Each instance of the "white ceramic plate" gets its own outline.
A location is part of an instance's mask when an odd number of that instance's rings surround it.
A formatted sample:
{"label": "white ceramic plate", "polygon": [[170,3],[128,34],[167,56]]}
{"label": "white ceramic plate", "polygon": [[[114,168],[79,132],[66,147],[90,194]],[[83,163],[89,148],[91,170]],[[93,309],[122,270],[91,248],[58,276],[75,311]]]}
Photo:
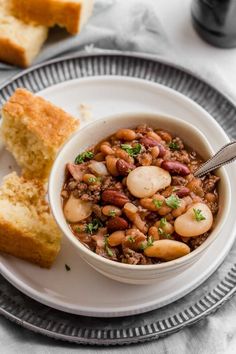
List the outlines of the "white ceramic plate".
{"label": "white ceramic plate", "polygon": [[[81,260],[65,238],[62,243],[62,250],[51,270],[42,269],[12,257],[4,255],[0,256],[0,271],[10,282],[24,293],[38,301],[57,309],[76,314],[99,317],[111,317],[135,314],[158,308],[170,303],[188,293],[208,278],[221,263],[231,247],[234,240],[236,221],[232,213],[228,218],[224,231],[212,245],[199,262],[173,280],[160,281],[155,285],[142,286],[122,284],[103,277]],[[139,79],[104,77],[96,77],[71,81],[50,87],[39,94],[78,117],[80,103],[91,106],[94,119],[117,113],[138,111],[157,112],[176,116],[194,124],[208,136],[210,144],[216,150],[228,141],[227,136],[214,119],[199,106],[184,96],[171,89]],[[11,156],[3,149],[0,153],[0,178],[16,167],[15,163]],[[228,166],[227,170],[231,181],[236,180],[236,171],[234,166]],[[235,186],[232,182],[232,193],[236,195]],[[65,264],[69,265],[72,270],[66,271]]]}

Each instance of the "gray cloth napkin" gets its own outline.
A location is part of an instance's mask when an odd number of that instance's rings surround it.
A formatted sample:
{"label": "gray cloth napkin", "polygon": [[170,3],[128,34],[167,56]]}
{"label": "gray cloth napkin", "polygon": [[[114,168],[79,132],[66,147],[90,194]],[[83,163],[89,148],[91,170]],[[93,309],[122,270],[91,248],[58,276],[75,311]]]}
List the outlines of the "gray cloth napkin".
{"label": "gray cloth napkin", "polygon": [[[50,31],[49,37],[41,52],[33,64],[40,63],[44,61],[64,54],[75,53],[78,51],[85,50],[91,51],[92,47],[107,49],[114,49],[124,51],[133,51],[160,54],[168,52],[168,41],[161,25],[158,19],[158,15],[151,5],[152,1],[148,0],[144,1],[136,0],[96,0],[94,8],[93,15],[81,33],[75,36],[68,35],[65,30],[59,28],[55,28]],[[20,71],[19,69],[0,62],[0,82]],[[120,25],[122,20],[122,26]]]}

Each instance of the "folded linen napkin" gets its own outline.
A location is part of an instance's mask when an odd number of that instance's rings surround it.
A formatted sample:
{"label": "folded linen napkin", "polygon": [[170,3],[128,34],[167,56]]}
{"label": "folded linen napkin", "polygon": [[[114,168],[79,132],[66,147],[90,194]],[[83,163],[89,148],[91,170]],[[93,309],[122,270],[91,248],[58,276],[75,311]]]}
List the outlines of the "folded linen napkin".
{"label": "folded linen napkin", "polygon": [[[158,19],[158,15],[152,6],[150,6],[152,1],[128,0],[97,0],[95,3],[93,14],[89,21],[80,34],[73,36],[67,34],[65,30],[59,28],[55,28],[50,31],[49,38],[35,62],[39,63],[44,61],[61,55],[71,53],[75,51],[82,50],[88,45],[92,45],[98,48],[124,50],[140,52],[149,52],[157,54],[165,53],[168,50],[167,39],[162,27]],[[16,68],[14,68],[10,65],[0,62],[0,78],[8,76],[9,73],[3,75],[3,71],[7,71],[16,72]]]}

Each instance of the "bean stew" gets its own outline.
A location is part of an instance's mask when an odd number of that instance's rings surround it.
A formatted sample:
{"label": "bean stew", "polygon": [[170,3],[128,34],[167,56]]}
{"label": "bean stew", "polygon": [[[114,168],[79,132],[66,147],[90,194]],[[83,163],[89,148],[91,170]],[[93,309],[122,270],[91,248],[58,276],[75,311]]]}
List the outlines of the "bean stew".
{"label": "bean stew", "polygon": [[154,129],[146,125],[141,125],[134,129],[121,129],[96,145],[79,154],[73,163],[67,163],[66,168],[65,182],[61,193],[64,215],[75,237],[92,251],[103,257],[115,261],[129,264],[144,265],[166,262],[186,255],[201,245],[210,234],[218,209],[218,199],[217,184],[220,178],[212,173],[200,178],[194,177],[194,172],[204,161],[197,153],[183,143],[181,138],[161,129]]}

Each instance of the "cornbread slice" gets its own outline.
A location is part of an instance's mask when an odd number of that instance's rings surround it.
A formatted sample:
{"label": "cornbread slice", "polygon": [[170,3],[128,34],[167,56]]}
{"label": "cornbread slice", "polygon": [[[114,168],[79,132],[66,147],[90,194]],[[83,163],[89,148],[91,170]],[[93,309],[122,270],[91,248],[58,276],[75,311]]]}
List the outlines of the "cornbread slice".
{"label": "cornbread slice", "polygon": [[17,89],[13,95],[3,107],[2,112],[3,117],[1,134],[7,149],[12,153],[20,167],[22,167],[24,176],[28,178],[35,178],[46,179],[48,176],[58,150],[62,145],[79,126],[79,122],[69,114],[45,100],[24,89]]}
{"label": "cornbread slice", "polygon": [[87,21],[92,12],[93,4],[93,0],[26,0],[12,0],[12,9],[15,15],[21,19],[28,22],[33,21],[38,24],[50,27],[57,25],[61,26],[66,28],[69,33],[74,34],[78,33]]}
{"label": "cornbread slice", "polygon": [[28,180],[19,176],[14,172],[4,178],[3,184],[0,188],[0,251],[1,251],[36,264],[42,267],[50,268],[56,257],[60,249],[61,234],[53,218],[50,213],[48,205],[45,199],[45,190],[42,183],[36,180]]}
{"label": "cornbread slice", "polygon": [[40,49],[47,37],[48,31],[46,27],[39,25],[31,24],[27,24],[13,16],[11,10],[11,0],[0,0],[0,60],[8,63],[23,67],[29,66],[38,53]]}

